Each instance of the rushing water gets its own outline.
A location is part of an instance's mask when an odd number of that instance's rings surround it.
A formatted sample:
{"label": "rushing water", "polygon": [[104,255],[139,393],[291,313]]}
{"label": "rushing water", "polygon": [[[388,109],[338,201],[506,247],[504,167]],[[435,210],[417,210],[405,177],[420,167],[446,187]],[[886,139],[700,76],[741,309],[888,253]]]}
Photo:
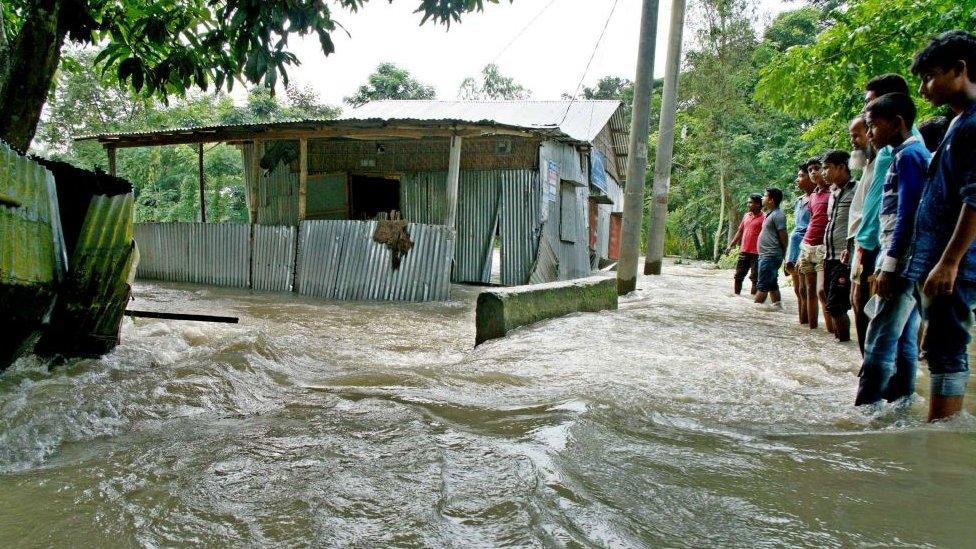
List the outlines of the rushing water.
{"label": "rushing water", "polygon": [[[473,302],[477,289],[456,287],[452,303],[382,304],[324,302],[288,295],[163,284],[139,284],[134,307],[237,314],[239,326],[127,319],[120,348],[102,359],[77,361],[53,369],[28,358],[0,377],[0,546],[155,547],[185,546],[614,546],[912,546],[965,547],[976,542],[976,420],[969,414],[937,427],[923,424],[924,396],[907,411],[887,407],[870,414],[853,408],[857,349],[797,326],[793,314],[756,311],[746,299],[729,296],[729,272],[670,265],[667,276],[640,280],[640,292],[623,300],[619,311],[570,316],[536,325],[473,349]],[[924,394],[928,382],[923,367],[918,388]]]}

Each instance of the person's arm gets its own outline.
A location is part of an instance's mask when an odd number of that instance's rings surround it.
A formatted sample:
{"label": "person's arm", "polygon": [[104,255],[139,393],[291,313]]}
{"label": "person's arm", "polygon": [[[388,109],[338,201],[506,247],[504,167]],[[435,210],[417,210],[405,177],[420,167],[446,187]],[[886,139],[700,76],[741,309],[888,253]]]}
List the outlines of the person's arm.
{"label": "person's arm", "polygon": [[787,231],[784,229],[779,229],[778,234],[781,248],[784,252],[784,254],[787,249],[788,243]]}
{"label": "person's arm", "polygon": [[963,204],[953,233],[939,261],[928,275],[923,287],[923,293],[929,297],[952,294],[960,263],[976,237],[976,159],[971,151],[976,144],[976,128],[960,128],[952,140],[953,150],[971,152],[958,157],[957,171],[961,176],[961,186],[959,191]]}
{"label": "person's arm", "polygon": [[896,272],[899,260],[904,257],[910,246],[913,237],[915,217],[926,177],[927,166],[917,155],[903,155],[895,161],[898,175],[898,204],[897,213],[891,239],[882,262],[881,270],[887,272]]}
{"label": "person's arm", "polygon": [[913,237],[915,216],[923,187],[926,168],[914,156],[902,156],[895,160],[898,177],[898,206],[891,240],[888,246],[883,252],[881,270],[877,280],[877,294],[881,297],[887,299],[892,297],[895,288],[894,284],[898,276],[897,270],[899,261],[906,253]]}
{"label": "person's arm", "polygon": [[737,231],[733,237],[729,242],[725,250],[725,254],[728,254],[731,250],[734,247],[740,243],[742,236],[744,223],[746,222],[744,217],[742,221],[741,221]]}

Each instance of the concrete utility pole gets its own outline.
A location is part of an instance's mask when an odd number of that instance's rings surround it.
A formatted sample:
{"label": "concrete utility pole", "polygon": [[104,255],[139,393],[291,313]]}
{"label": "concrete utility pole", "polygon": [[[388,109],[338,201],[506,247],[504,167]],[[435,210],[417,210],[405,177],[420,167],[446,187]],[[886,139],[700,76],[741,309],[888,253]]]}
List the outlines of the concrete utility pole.
{"label": "concrete utility pole", "polygon": [[672,167],[676,111],[686,0],[672,0],[672,6],[665,76],[652,193],[652,198],[648,222],[648,241],[644,267],[644,275],[661,275],[666,225],[668,194]]}
{"label": "concrete utility pole", "polygon": [[620,246],[620,257],[617,267],[617,295],[623,295],[636,290],[637,263],[639,252],[644,183],[647,165],[647,145],[650,121],[650,103],[652,91],[656,41],[658,0],[643,0],[636,76],[634,89],[633,112],[629,143],[624,206]]}

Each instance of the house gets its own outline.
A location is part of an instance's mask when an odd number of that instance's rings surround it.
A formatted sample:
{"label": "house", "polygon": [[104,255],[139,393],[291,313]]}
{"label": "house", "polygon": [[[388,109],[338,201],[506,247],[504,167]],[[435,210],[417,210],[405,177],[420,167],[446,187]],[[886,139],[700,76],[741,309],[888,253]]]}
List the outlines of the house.
{"label": "house", "polygon": [[[628,134],[620,101],[376,101],[348,111],[339,119],[202,127],[79,137],[97,140],[107,149],[112,169],[117,148],[221,142],[239,145],[244,161],[250,224],[140,224],[135,231],[141,254],[139,277],[282,290],[341,299],[446,299],[449,283],[491,283],[495,256],[500,260],[498,283],[516,285],[587,276],[600,261],[611,259],[613,214],[621,212]],[[413,246],[403,253],[403,264],[393,268],[394,249],[374,239],[383,222],[404,219]]]}

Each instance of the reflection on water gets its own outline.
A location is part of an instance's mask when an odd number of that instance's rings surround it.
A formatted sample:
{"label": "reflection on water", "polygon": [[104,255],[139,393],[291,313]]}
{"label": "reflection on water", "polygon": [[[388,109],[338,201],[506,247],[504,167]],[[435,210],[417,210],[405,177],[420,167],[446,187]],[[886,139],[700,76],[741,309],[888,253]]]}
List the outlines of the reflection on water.
{"label": "reflection on water", "polygon": [[532,546],[968,546],[976,533],[976,421],[969,415],[936,427],[923,425],[924,395],[908,411],[887,407],[870,414],[852,409],[858,358],[854,347],[837,345],[824,333],[801,329],[790,314],[758,312],[745,299],[728,296],[729,273],[674,265],[665,277],[641,279],[639,292],[614,312],[577,315],[536,325],[473,349],[473,302],[477,289],[454,288],[454,302],[437,304],[332,303],[293,296],[175,285],[142,284],[135,290],[138,307],[237,314],[240,326],[127,319],[122,346],[104,359],[76,361],[47,373],[45,364],[26,359],[0,378],[0,546],[23,546]]}

